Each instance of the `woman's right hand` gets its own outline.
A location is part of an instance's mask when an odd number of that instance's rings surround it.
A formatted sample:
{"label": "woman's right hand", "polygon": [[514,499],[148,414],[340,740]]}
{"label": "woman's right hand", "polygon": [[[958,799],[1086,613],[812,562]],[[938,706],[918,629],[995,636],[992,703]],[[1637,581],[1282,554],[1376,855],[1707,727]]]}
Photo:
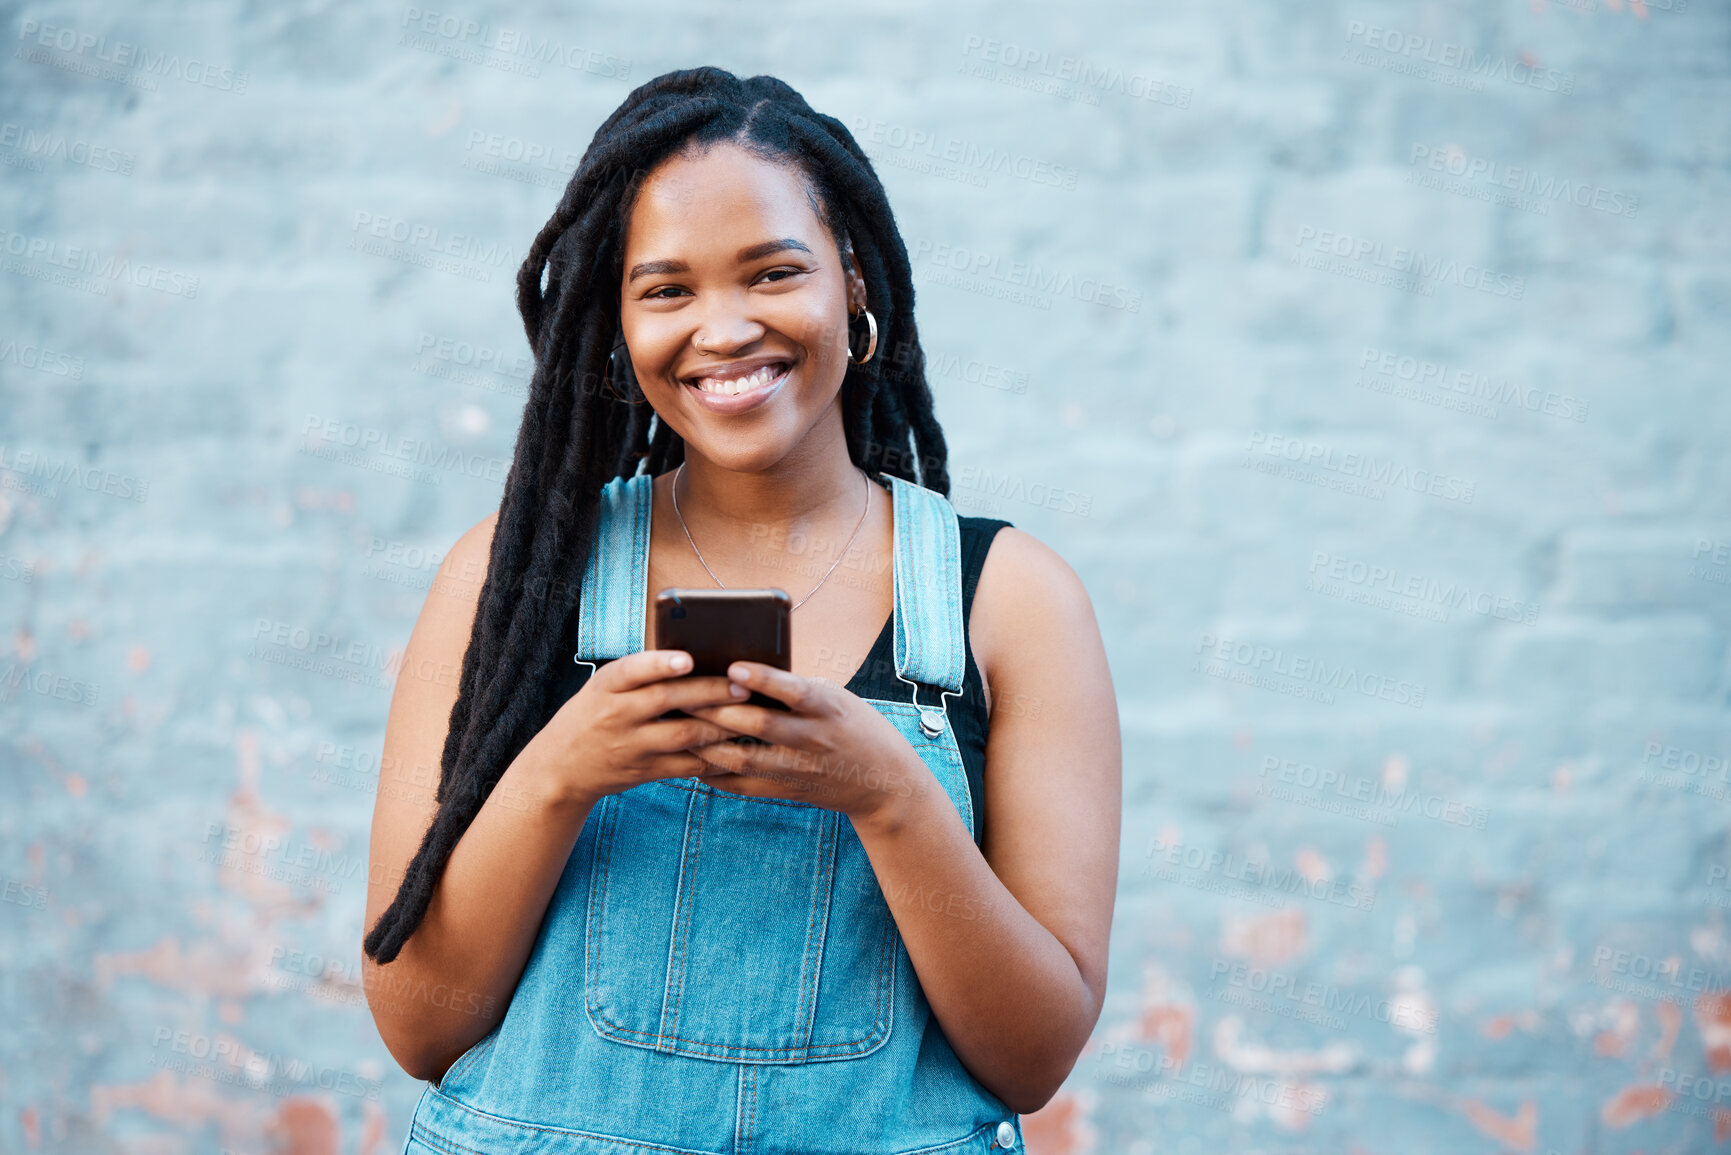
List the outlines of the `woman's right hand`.
{"label": "woman's right hand", "polygon": [[749,696],[749,691],[723,676],[687,677],[693,663],[688,653],[677,650],[647,650],[601,664],[580,690],[564,703],[532,742],[546,747],[542,755],[559,779],[559,793],[593,804],[601,798],[656,779],[694,776],[713,768],[690,750],[733,736],[732,732],[695,716],[661,720],[667,711],[737,703]]}

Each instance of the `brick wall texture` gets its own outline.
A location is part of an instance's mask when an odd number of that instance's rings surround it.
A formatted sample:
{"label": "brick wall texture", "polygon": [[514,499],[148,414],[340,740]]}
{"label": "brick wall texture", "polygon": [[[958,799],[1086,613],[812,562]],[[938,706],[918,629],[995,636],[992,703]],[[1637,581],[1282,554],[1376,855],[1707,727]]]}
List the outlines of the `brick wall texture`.
{"label": "brick wall texture", "polygon": [[1731,667],[1731,406],[1731,6],[1724,0],[1458,0],[1432,3],[726,4],[67,3],[0,4],[0,1107],[0,1151],[394,1152],[421,1087],[393,1064],[366,1013],[358,969],[368,830],[393,667],[444,549],[498,503],[529,373],[512,275],[596,126],[637,83],[697,63],[780,76],[856,132],[886,184],[916,268],[919,314],[962,512],[1005,517],[1058,549],[1085,579],[1108,643],[1124,730],[1124,833],[1108,999],[1095,1036],[1057,1099],[1024,1122],[1035,1153],[1699,1152],[1731,1144]]}

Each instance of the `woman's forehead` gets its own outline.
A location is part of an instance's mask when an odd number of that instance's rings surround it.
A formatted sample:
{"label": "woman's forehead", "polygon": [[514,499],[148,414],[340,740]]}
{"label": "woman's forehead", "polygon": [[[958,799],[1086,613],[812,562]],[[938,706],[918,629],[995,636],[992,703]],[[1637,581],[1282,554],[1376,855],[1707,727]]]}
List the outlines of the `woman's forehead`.
{"label": "woman's forehead", "polygon": [[[677,153],[662,163],[647,177],[633,206],[625,242],[627,250],[674,245],[703,248],[717,242],[732,246],[739,235],[798,236],[823,228],[810,201],[807,178],[792,165],[764,159],[736,146],[719,143],[697,154]],[[656,252],[650,257],[667,257],[675,254]]]}

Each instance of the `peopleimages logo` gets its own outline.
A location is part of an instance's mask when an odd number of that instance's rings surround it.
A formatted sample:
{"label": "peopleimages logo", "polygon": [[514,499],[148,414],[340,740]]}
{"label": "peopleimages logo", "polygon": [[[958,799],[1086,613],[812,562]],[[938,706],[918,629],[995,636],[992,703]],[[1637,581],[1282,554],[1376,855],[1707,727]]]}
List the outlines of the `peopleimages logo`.
{"label": "peopleimages logo", "polygon": [[[43,23],[27,18],[20,22],[19,40],[91,62],[74,71],[94,68],[106,79],[123,79],[128,72],[178,79],[191,84],[239,94],[247,92],[249,73],[168,52],[153,52],[148,48],[126,41],[109,42],[108,38],[74,28]],[[58,65],[62,63],[46,58],[40,62]],[[111,66],[107,73],[100,70],[101,65]],[[17,55],[26,56],[21,47]]]}
{"label": "peopleimages logo", "polygon": [[[954,166],[983,186],[988,175],[1005,175],[1067,190],[1076,188],[1079,169],[1010,150],[981,145],[976,142],[861,116],[853,118],[851,129],[862,146],[883,145],[891,149],[891,163],[899,163],[904,159]],[[900,153],[917,154],[911,158],[901,158]]]}
{"label": "peopleimages logo", "polygon": [[1640,997],[1678,1003],[1690,1001],[1685,995],[1722,994],[1731,990],[1726,977],[1700,967],[1684,968],[1682,960],[1677,954],[1661,958],[1602,944],[1594,949],[1591,980],[1597,986]]}
{"label": "peopleimages logo", "polygon": [[[1499,380],[1479,370],[1464,367],[1456,368],[1442,362],[1367,346],[1360,354],[1359,370],[1371,369],[1378,376],[1447,394],[1459,395],[1463,402],[1479,401],[1518,408],[1563,420],[1582,422],[1588,417],[1589,403],[1570,394],[1521,385],[1506,378]],[[1373,383],[1366,387],[1379,391],[1389,391]]]}
{"label": "peopleimages logo", "polygon": [[[1356,63],[1378,65],[1385,69],[1482,91],[1482,80],[1492,79],[1564,95],[1573,93],[1575,79],[1572,73],[1560,73],[1540,66],[1525,55],[1512,61],[1508,56],[1483,55],[1461,44],[1354,20],[1349,23],[1346,37],[1348,44],[1342,55]],[[1353,55],[1354,45],[1362,45],[1364,49]],[[1384,54],[1379,58],[1371,54],[1374,50]]]}
{"label": "peopleimages logo", "polygon": [[[1318,1023],[1340,1031],[1346,1024],[1333,1015],[1337,1012],[1383,1023],[1414,1034],[1436,1034],[1437,1012],[1423,999],[1409,994],[1377,999],[1366,993],[1344,989],[1333,984],[1315,981],[1299,981],[1294,976],[1216,957],[1211,964],[1209,979],[1216,984],[1215,997],[1227,1002],[1315,1022],[1312,1011],[1327,1017]],[[1228,996],[1234,989],[1261,997],[1251,1002]],[[1218,989],[1224,977],[1226,990]]]}
{"label": "peopleimages logo", "polygon": [[[1098,91],[1114,92],[1134,99],[1181,108],[1189,108],[1193,90],[1138,72],[1128,72],[1118,67],[1098,64],[1070,55],[1054,55],[1047,50],[971,35],[964,41],[963,56],[1057,83],[1073,86],[1091,104],[1099,104]],[[1069,90],[1051,90],[1058,95]]]}
{"label": "peopleimages logo", "polygon": [[17,258],[30,264],[18,265],[11,261],[0,261],[7,271],[39,276],[31,267],[37,263],[94,280],[70,282],[66,286],[105,296],[110,283],[121,282],[189,299],[197,298],[199,278],[161,266],[98,253],[85,246],[64,245],[52,238],[0,229],[0,250],[7,258]]}
{"label": "peopleimages logo", "polygon": [[78,705],[93,706],[98,702],[99,687],[95,684],[44,670],[30,670],[28,666],[14,662],[0,671],[0,700],[11,699],[21,690],[28,690],[44,697],[52,697]]}
{"label": "peopleimages logo", "polygon": [[1727,781],[1727,769],[1731,764],[1731,757],[1714,753],[1703,754],[1698,751],[1653,741],[1646,744],[1642,761],[1645,766],[1657,765],[1666,770],[1678,770],[1687,775],[1703,774],[1708,775],[1717,774],[1722,781]]}
{"label": "peopleimages logo", "polygon": [[493,274],[487,268],[497,268],[513,261],[513,251],[495,242],[484,242],[474,235],[451,232],[436,225],[358,210],[354,213],[347,248],[489,283]]}
{"label": "peopleimages logo", "polygon": [[44,346],[9,339],[0,344],[0,365],[9,363],[52,375],[81,379],[84,371],[84,358],[52,350]]}
{"label": "peopleimages logo", "polygon": [[92,465],[83,465],[68,458],[0,443],[0,470],[6,474],[0,481],[0,488],[15,488],[34,495],[52,498],[57,495],[59,486],[96,492],[141,503],[148,498],[149,481]]}
{"label": "peopleimages logo", "polygon": [[[1525,624],[1535,622],[1539,611],[1538,604],[1471,588],[1465,583],[1454,581],[1444,582],[1394,567],[1315,550],[1309,568],[1312,577],[1306,586],[1325,593],[1333,592],[1319,584],[1324,579],[1340,582],[1371,592],[1380,592],[1448,609],[1463,610],[1485,617]],[[1448,620],[1445,612],[1438,620]]]}
{"label": "peopleimages logo", "polygon": [[32,160],[59,159],[73,165],[117,173],[124,176],[132,174],[135,155],[48,129],[39,129],[7,121],[0,123],[0,147],[14,149],[24,157]]}
{"label": "peopleimages logo", "polygon": [[532,356],[526,353],[495,348],[482,344],[442,337],[424,331],[420,336],[416,348],[417,354],[427,356],[465,368],[483,369],[524,381],[531,380],[534,366]]}
{"label": "peopleimages logo", "polygon": [[946,270],[960,275],[959,287],[972,288],[967,280],[976,278],[1005,287],[1024,288],[1052,296],[1068,296],[1083,302],[1133,312],[1139,311],[1143,293],[1090,277],[1077,277],[1071,272],[1047,269],[1034,262],[1002,260],[999,256],[917,237],[909,247],[909,263],[918,264],[923,257],[941,276],[932,278],[946,284],[941,275]]}
{"label": "peopleimages logo", "polygon": [[504,61],[518,66],[512,70],[539,78],[538,64],[553,64],[609,79],[626,80],[633,65],[631,60],[550,37],[539,37],[525,29],[502,26],[412,6],[405,8],[401,24],[409,47],[470,60],[470,53],[494,53]]}
{"label": "peopleimages logo", "polygon": [[1420,278],[1421,282],[1443,281],[1492,295],[1519,300],[1524,296],[1524,278],[1471,263],[1461,263],[1453,258],[1433,257],[1415,249],[1397,245],[1385,252],[1384,242],[1302,224],[1293,243],[1301,250],[1308,245],[1320,256],[1330,256],[1394,274],[1409,274]]}
{"label": "peopleimages logo", "polygon": [[302,452],[381,472],[389,472],[415,480],[437,483],[440,475],[431,471],[443,470],[493,482],[502,482],[509,467],[509,461],[436,444],[424,439],[410,438],[394,432],[356,424],[338,419],[309,414],[302,429]]}
{"label": "peopleimages logo", "polygon": [[1167,881],[1184,882],[1171,868],[1177,868],[1243,885],[1240,898],[1261,890],[1303,896],[1354,909],[1371,910],[1376,897],[1374,890],[1354,882],[1324,877],[1309,877],[1298,867],[1277,867],[1268,861],[1242,857],[1230,851],[1187,844],[1180,840],[1154,838],[1145,854],[1149,861],[1142,873]]}
{"label": "peopleimages logo", "polygon": [[[1411,146],[1409,165],[1460,178],[1468,185],[1478,182],[1490,187],[1484,191],[1505,190],[1509,193],[1537,198],[1541,211],[1548,213],[1549,202],[1563,201],[1617,216],[1635,217],[1639,203],[1637,197],[1587,183],[1557,178],[1523,166],[1511,166],[1495,160],[1473,156],[1454,146],[1433,146],[1417,143]],[[1408,183],[1421,174],[1408,171]],[[1441,185],[1432,185],[1448,191],[1460,191]]]}
{"label": "peopleimages logo", "polygon": [[[1396,820],[1385,825],[1398,825],[1399,815],[1418,815],[1447,824],[1478,829],[1485,829],[1488,813],[1484,808],[1405,788],[1389,789],[1376,779],[1271,756],[1265,756],[1258,775],[1266,781],[1273,774],[1274,781],[1321,794],[1332,794],[1341,799],[1388,811]],[[1272,783],[1264,781],[1265,793]]]}
{"label": "peopleimages logo", "polygon": [[1106,1042],[1098,1052],[1092,1078],[1167,1101],[1183,1103],[1234,1114],[1241,1112],[1246,1102],[1260,1103],[1263,1108],[1318,1115],[1330,1099],[1326,1088],[1292,1080],[1263,1077],[1218,1064],[1187,1062],[1136,1044]]}
{"label": "peopleimages logo", "polygon": [[[1192,669],[1224,677],[1235,668],[1245,676],[1229,679],[1236,681],[1250,681],[1253,677],[1270,675],[1288,679],[1307,688],[1351,690],[1363,695],[1417,708],[1422,706],[1427,692],[1423,685],[1359,670],[1343,662],[1335,663],[1289,652],[1282,648],[1218,638],[1210,633],[1202,633],[1195,649],[1196,654],[1207,654]],[[1332,696],[1321,699],[1332,703]]]}
{"label": "peopleimages logo", "polygon": [[192,1075],[283,1096],[316,1088],[372,1101],[379,1100],[383,1081],[330,1066],[315,1067],[307,1060],[256,1050],[223,1033],[214,1037],[165,1026],[155,1028],[151,1064],[163,1070]]}
{"label": "peopleimages logo", "polygon": [[1288,461],[1306,468],[1329,472],[1375,487],[1386,486],[1471,504],[1476,494],[1476,482],[1426,469],[1409,469],[1406,465],[1357,452],[1337,452],[1332,446],[1254,429],[1248,436],[1245,451]]}
{"label": "peopleimages logo", "polygon": [[473,152],[479,151],[485,157],[500,159],[533,167],[540,167],[562,176],[568,176],[574,171],[581,159],[580,154],[571,150],[525,140],[521,138],[477,129],[469,131],[464,151]]}

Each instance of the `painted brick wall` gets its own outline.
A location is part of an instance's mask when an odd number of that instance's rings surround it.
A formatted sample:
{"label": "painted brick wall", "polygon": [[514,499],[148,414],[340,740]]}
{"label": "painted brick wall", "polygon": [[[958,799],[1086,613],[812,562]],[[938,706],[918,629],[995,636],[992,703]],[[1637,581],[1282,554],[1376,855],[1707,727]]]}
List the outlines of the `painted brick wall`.
{"label": "painted brick wall", "polygon": [[[1731,519],[1725,364],[1731,363],[1731,25],[1725,0],[1337,4],[1001,5],[343,5],[290,0],[275,5],[6,3],[0,105],[0,771],[0,1150],[385,1152],[397,1149],[420,1085],[396,1070],[366,1015],[357,975],[367,833],[391,671],[442,549],[496,505],[528,375],[511,274],[596,125],[636,83],[698,62],[779,75],[854,129],[880,168],[919,271],[920,309],[963,511],[1004,516],[1058,548],[1086,579],[1109,644],[1125,731],[1125,821],[1110,995],[1094,1041],[1056,1102],[1025,1122],[1034,1152],[1707,1152],[1731,1137],[1731,845],[1727,644]],[[393,456],[403,437],[425,441],[431,461]]]}

